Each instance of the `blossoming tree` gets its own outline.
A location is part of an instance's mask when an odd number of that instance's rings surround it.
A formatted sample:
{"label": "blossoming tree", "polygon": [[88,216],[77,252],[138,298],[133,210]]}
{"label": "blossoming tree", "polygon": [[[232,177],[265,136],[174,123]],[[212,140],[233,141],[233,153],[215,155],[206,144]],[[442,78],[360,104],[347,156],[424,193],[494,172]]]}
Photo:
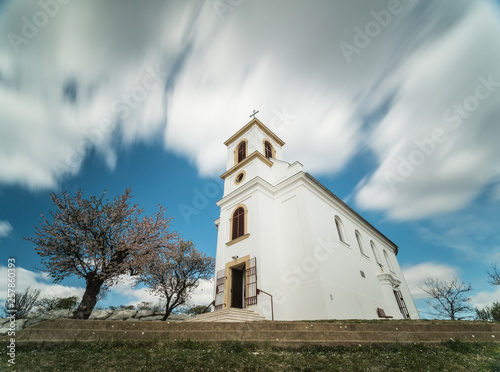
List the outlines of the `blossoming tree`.
{"label": "blossoming tree", "polygon": [[141,269],[139,274],[136,279],[136,285],[142,283],[149,287],[151,292],[165,299],[166,307],[166,311],[162,321],[165,321],[174,309],[186,303],[189,297],[199,284],[201,280],[207,280],[212,278],[214,269],[215,261],[213,257],[209,257],[198,250],[193,242],[179,239],[174,246],[166,247],[162,247],[154,252],[156,259],[147,262],[146,266]]}
{"label": "blossoming tree", "polygon": [[82,300],[74,314],[74,319],[88,319],[99,298],[111,285],[116,284],[121,275],[140,275],[143,267],[156,258],[159,251],[166,252],[174,243],[177,235],[169,230],[172,218],[165,216],[165,208],[160,205],[159,211],[149,216],[143,214],[143,209],[136,204],[130,205],[129,201],[132,197],[130,187],[121,195],[117,196],[111,201],[104,199],[106,192],[100,197],[92,196],[88,199],[83,198],[81,189],[72,197],[65,191],[59,196],[54,193],[50,195],[56,210],[50,212],[51,221],[42,214],[41,226],[36,228],[36,237],[24,238],[35,244],[35,249],[42,259],[43,266],[57,284],[70,275],[85,279],[86,287]]}

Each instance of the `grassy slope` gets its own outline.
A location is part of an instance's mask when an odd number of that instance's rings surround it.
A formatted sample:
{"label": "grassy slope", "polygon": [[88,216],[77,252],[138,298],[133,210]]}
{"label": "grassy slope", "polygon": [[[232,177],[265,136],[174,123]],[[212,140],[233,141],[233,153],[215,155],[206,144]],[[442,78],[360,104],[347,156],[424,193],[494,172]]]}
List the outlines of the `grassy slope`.
{"label": "grassy slope", "polygon": [[302,349],[277,349],[269,347],[257,348],[251,345],[243,345],[236,341],[228,341],[216,344],[200,343],[184,341],[171,343],[153,342],[117,342],[77,343],[41,346],[31,345],[18,347],[15,366],[8,365],[5,351],[0,356],[0,370],[5,371],[159,371],[296,371],[430,371],[500,371],[500,344],[448,342],[438,346],[411,345],[373,346],[360,348],[324,347],[310,347]]}

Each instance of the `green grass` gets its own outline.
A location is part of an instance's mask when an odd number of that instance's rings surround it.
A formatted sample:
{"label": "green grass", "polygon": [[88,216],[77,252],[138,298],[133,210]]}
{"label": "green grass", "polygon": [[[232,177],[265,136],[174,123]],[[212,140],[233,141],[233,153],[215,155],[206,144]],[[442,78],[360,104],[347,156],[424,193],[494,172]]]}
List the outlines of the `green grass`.
{"label": "green grass", "polygon": [[281,349],[270,347],[260,347],[250,344],[243,344],[238,341],[227,341],[215,344],[187,341],[164,343],[156,341],[146,342],[103,342],[90,343],[71,343],[48,345],[25,345],[17,347],[16,366],[8,365],[6,353],[0,354],[0,370],[5,371],[126,371],[294,371],[471,371],[500,371],[500,345],[488,343],[467,343],[456,341],[451,341],[435,346],[428,346],[417,344],[408,346],[397,344],[388,346],[340,347],[310,347],[299,349]]}

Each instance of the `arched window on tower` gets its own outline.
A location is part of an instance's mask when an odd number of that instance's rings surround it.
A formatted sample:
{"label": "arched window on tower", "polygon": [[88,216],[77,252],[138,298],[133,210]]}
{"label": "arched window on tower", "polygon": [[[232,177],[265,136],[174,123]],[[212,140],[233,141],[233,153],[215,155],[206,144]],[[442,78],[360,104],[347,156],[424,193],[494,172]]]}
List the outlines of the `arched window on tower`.
{"label": "arched window on tower", "polygon": [[356,238],[360,252],[362,255],[366,256],[366,255],[363,244],[362,238],[358,230],[355,231]]}
{"label": "arched window on tower", "polygon": [[272,158],[273,156],[272,146],[269,141],[265,141],[264,145],[265,155],[266,158]]}
{"label": "arched window on tower", "polygon": [[242,161],[246,158],[246,142],[241,142],[241,143],[238,148],[238,163]]}
{"label": "arched window on tower", "polygon": [[345,233],[341,219],[337,216],[335,216],[335,222],[336,226],[340,241],[347,244],[346,236]]}
{"label": "arched window on tower", "polygon": [[234,212],[232,218],[232,240],[244,235],[245,233],[245,209],[242,207],[238,207]]}

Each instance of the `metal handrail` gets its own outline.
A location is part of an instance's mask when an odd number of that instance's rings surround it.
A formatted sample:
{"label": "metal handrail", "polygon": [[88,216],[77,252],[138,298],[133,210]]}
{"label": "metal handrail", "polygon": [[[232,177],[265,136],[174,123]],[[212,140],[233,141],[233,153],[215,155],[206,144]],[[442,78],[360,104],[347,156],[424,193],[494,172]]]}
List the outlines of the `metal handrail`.
{"label": "metal handrail", "polygon": [[210,307],[211,306],[215,304],[215,299],[203,310],[202,314],[206,312]]}
{"label": "metal handrail", "polygon": [[263,293],[268,295],[269,297],[270,295],[271,301],[271,307],[272,315],[272,319],[274,322],[274,318],[273,301],[273,296],[270,294],[262,290],[257,288],[257,296],[260,292],[264,292]]}

